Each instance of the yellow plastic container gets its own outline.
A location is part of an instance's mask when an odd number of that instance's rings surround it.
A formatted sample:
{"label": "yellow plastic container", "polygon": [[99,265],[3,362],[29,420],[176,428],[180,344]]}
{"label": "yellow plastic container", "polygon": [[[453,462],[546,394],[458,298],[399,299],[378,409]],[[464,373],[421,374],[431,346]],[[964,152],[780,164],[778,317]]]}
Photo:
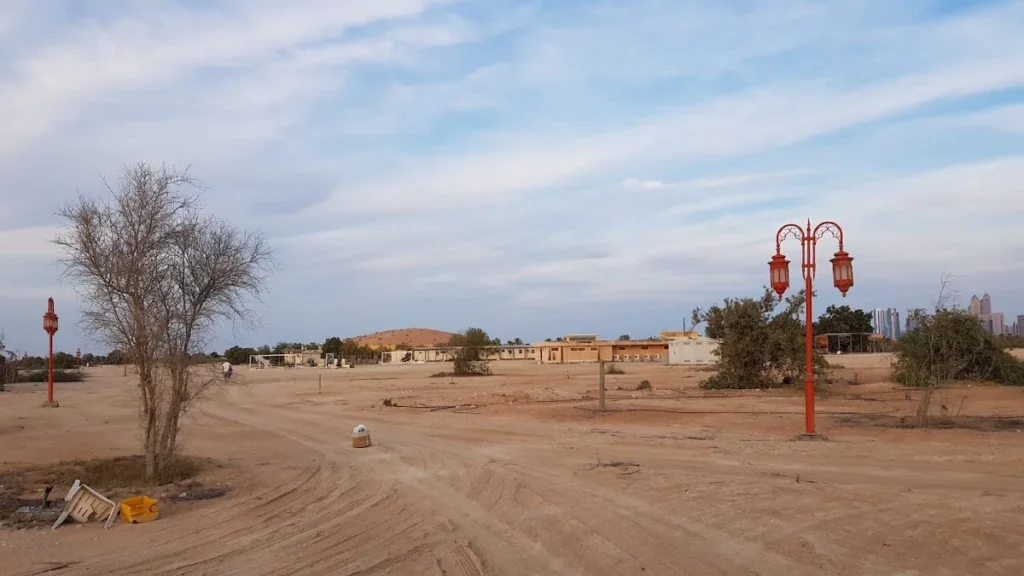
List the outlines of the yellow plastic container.
{"label": "yellow plastic container", "polygon": [[123,500],[120,505],[120,515],[123,521],[127,523],[138,523],[151,521],[157,519],[159,515],[158,505],[157,501],[146,496],[137,496]]}

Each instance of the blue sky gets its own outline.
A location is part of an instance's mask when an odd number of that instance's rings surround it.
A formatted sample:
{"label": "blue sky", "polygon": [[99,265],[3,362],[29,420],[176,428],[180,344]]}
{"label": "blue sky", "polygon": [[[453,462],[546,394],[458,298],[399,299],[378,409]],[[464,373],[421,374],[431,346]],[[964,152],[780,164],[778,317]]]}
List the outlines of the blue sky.
{"label": "blue sky", "polygon": [[[756,295],[765,283],[776,229],[788,221],[835,219],[846,229],[846,248],[855,258],[856,285],[844,303],[863,308],[929,306],[943,274],[957,274],[962,303],[986,290],[1008,318],[1024,311],[1024,33],[1024,2],[748,0],[704,1],[297,0],[141,1],[0,0],[0,271],[0,325],[11,348],[40,354],[46,345],[40,317],[51,294],[63,319],[58,347],[96,349],[75,329],[76,297],[54,264],[54,209],[79,193],[100,194],[101,178],[138,159],[186,165],[210,187],[202,199],[209,210],[269,235],[281,263],[255,331],[223,330],[218,346],[312,340],[411,326],[455,330],[474,324],[502,338],[540,339],[575,332],[644,336],[681,327],[690,310],[730,296]],[[840,301],[823,268],[817,308]],[[836,245],[825,240],[818,255],[826,263]],[[792,240],[783,251],[800,256]]]}

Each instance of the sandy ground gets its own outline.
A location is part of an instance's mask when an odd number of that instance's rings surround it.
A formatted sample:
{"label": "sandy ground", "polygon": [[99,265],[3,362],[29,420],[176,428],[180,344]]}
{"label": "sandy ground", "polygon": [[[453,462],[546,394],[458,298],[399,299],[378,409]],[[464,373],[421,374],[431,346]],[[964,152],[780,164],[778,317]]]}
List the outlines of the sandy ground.
{"label": "sandy ground", "polygon": [[[454,380],[428,377],[443,365],[377,366],[325,371],[313,369],[239,370],[237,381],[213,395],[185,425],[186,452],[214,459],[222,465],[204,472],[204,481],[230,483],[232,492],[217,500],[164,506],[161,519],[146,525],[71,525],[55,530],[0,530],[0,574],[23,576],[69,562],[58,574],[360,574],[505,574],[509,575],[644,574],[871,574],[1024,574],[1024,434],[1013,428],[998,433],[959,429],[915,430],[872,426],[879,417],[896,422],[914,412],[916,397],[885,382],[888,359],[882,355],[841,356],[839,376],[858,385],[835,385],[818,400],[818,426],[829,442],[793,441],[804,424],[800,391],[701,393],[696,384],[707,373],[657,365],[624,364],[625,375],[607,377],[609,413],[597,413],[596,366],[543,366],[515,362],[493,363],[496,376]],[[23,384],[0,396],[0,466],[136,453],[139,444],[132,382],[117,369],[97,368],[84,383],[58,385],[59,409],[43,409],[44,387]],[[966,416],[1024,414],[1024,390],[977,386],[938,394],[936,408]],[[352,449],[349,432],[358,422],[370,426],[374,445],[367,449]],[[652,383],[652,391],[633,390],[642,378]],[[413,407],[382,408],[384,398]]]}

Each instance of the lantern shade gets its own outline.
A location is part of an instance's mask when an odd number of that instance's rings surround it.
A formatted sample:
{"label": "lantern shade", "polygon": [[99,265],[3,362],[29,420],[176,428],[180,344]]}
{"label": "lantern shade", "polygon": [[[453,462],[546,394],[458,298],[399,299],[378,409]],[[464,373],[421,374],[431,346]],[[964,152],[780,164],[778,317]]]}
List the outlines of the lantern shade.
{"label": "lantern shade", "polygon": [[770,284],[772,288],[778,295],[781,301],[783,295],[789,286],[789,261],[780,253],[773,256],[769,263],[770,269]]}
{"label": "lantern shade", "polygon": [[841,292],[844,298],[847,292],[854,284],[854,280],[852,264],[853,258],[843,250],[839,250],[830,261],[833,266],[833,278],[835,287]]}
{"label": "lantern shade", "polygon": [[54,302],[52,298],[48,298],[48,307],[47,311],[43,316],[43,325],[44,331],[50,334],[56,333],[58,331],[59,323],[59,317],[55,314],[54,307]]}

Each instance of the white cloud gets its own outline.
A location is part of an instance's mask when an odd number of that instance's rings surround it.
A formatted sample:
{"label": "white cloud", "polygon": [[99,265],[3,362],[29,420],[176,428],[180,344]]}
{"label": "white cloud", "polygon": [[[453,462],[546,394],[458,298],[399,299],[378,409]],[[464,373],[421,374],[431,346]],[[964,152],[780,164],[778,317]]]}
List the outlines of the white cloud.
{"label": "white cloud", "polygon": [[1014,231],[1021,214],[1023,113],[1013,96],[1024,83],[1023,1],[1004,2],[943,15],[930,13],[930,3],[763,1],[734,5],[691,1],[571,6],[546,0],[505,12],[461,2],[402,0],[367,2],[220,0],[197,10],[172,0],[80,6],[78,19],[60,2],[8,2],[0,12],[0,103],[8,120],[0,134],[0,225],[19,228],[0,233],[0,262],[22,262],[26,273],[5,285],[6,296],[39,296],[60,272],[37,267],[53,261],[51,205],[98,187],[97,173],[111,174],[123,163],[141,158],[186,165],[213,187],[204,198],[219,213],[271,233],[285,267],[276,282],[290,293],[272,301],[275,318],[297,318],[294,289],[308,291],[304,301],[360,293],[368,305],[318,322],[348,325],[354,315],[367,323],[406,324],[404,318],[379,319],[376,299],[429,295],[442,315],[447,301],[492,297],[521,306],[555,306],[536,321],[591,303],[684,302],[750,292],[762,284],[775,230],[785,221],[827,217],[844,224],[858,273],[857,293],[884,299],[898,278],[932,277],[940,268],[1016,289],[1024,268]]}
{"label": "white cloud", "polygon": [[644,180],[633,178],[628,178],[623,181],[622,184],[624,188],[632,190],[648,190],[668,188],[675,185],[656,180]]}
{"label": "white cloud", "polygon": [[938,121],[949,126],[979,127],[1012,134],[1024,134],[1024,105],[1018,104],[983,110],[978,112],[964,114],[952,117],[945,121]]}
{"label": "white cloud", "polygon": [[142,88],[172,88],[180,78],[205,67],[229,68],[250,65],[272,57],[279,51],[339,36],[352,27],[422,14],[432,3],[428,0],[381,0],[370,3],[341,3],[312,0],[295,0],[284,13],[276,3],[245,3],[245,12],[229,15],[214,11],[165,10],[156,18],[134,18],[127,16],[107,26],[85,26],[73,28],[65,41],[47,45],[17,64],[15,80],[0,86],[1,103],[10,121],[0,142],[0,154],[12,150],[46,134],[79,107],[112,92]]}
{"label": "white cloud", "polygon": [[56,228],[48,226],[11,229],[5,230],[0,230],[0,259],[26,259],[39,260],[52,259],[60,254],[60,249],[51,242],[57,232]]}
{"label": "white cloud", "polygon": [[[1024,240],[1012,222],[1024,213],[1024,156],[948,167],[912,176],[890,178],[807,198],[798,213],[770,208],[658,228],[610,228],[589,239],[589,245],[608,254],[602,258],[557,258],[511,270],[481,280],[486,285],[519,285],[528,292],[536,281],[572,284],[573,289],[550,303],[566,302],[578,298],[624,301],[647,298],[668,298],[675,294],[731,284],[758,285],[772,252],[776,229],[790,220],[802,224],[804,214],[835,219],[846,231],[846,249],[854,256],[858,276],[877,282],[920,273],[937,279],[944,270],[964,274],[1024,271],[1024,264],[1017,255],[1024,253]],[[830,238],[819,243],[819,262],[822,282],[829,278],[828,259],[837,248]],[[799,244],[790,240],[782,250],[799,260]]]}

